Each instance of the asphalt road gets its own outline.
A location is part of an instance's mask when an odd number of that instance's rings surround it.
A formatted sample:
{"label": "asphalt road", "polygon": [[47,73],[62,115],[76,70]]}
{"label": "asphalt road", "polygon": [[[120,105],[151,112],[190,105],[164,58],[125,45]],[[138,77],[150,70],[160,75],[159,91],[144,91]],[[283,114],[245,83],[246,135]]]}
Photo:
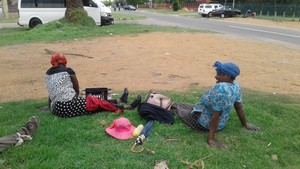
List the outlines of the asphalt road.
{"label": "asphalt road", "polygon": [[130,11],[130,13],[135,15],[146,16],[148,19],[139,22],[143,24],[166,25],[197,29],[204,30],[214,31],[220,33],[226,34],[232,36],[237,36],[241,38],[256,39],[267,41],[271,43],[280,43],[286,45],[290,45],[296,47],[300,47],[300,31],[290,29],[259,26],[238,23],[226,22],[220,20],[205,18],[193,18],[170,15],[168,15],[139,11]]}

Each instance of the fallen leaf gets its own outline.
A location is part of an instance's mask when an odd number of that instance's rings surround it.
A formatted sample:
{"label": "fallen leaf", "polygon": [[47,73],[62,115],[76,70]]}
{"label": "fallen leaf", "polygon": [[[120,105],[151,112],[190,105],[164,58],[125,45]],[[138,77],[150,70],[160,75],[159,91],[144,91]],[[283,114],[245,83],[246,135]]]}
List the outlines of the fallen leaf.
{"label": "fallen leaf", "polygon": [[3,165],[6,161],[5,160],[1,160],[0,158],[0,164]]}
{"label": "fallen leaf", "polygon": [[272,156],[272,160],[277,161],[278,159],[278,158],[277,154],[273,154]]}
{"label": "fallen leaf", "polygon": [[166,164],[169,162],[165,161],[161,161],[161,162],[155,164],[154,169],[168,169],[168,165]]}
{"label": "fallen leaf", "polygon": [[100,124],[102,127],[105,127],[106,123],[105,119],[104,121],[103,119]]}
{"label": "fallen leaf", "polygon": [[147,150],[148,154],[155,154],[155,151],[153,150],[148,150],[150,149]]}

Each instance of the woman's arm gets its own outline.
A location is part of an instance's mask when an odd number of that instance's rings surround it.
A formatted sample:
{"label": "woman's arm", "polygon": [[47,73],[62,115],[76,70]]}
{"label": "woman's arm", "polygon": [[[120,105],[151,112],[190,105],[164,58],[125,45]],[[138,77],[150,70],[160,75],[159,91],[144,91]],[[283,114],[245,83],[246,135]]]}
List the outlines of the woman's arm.
{"label": "woman's arm", "polygon": [[258,131],[260,131],[260,128],[256,127],[255,125],[249,124],[247,123],[245,115],[243,108],[243,106],[241,102],[236,102],[234,105],[234,107],[241,122],[243,126],[244,127],[249,130]]}
{"label": "woman's arm", "polygon": [[79,93],[79,85],[78,80],[75,74],[71,74],[73,75],[70,75],[72,83],[73,83],[73,87],[78,97]]}
{"label": "woman's arm", "polygon": [[208,135],[208,144],[213,147],[220,148],[226,148],[226,145],[223,144],[215,141],[214,137],[217,130],[220,117],[222,113],[223,112],[220,112],[213,110],[213,114],[211,118],[210,127]]}

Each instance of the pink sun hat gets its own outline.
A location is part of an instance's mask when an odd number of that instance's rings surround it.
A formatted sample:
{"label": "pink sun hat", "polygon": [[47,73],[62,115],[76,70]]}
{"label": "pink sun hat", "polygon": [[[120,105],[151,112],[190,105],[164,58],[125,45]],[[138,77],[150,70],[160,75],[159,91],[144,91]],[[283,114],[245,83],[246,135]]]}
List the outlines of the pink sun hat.
{"label": "pink sun hat", "polygon": [[110,135],[117,139],[123,140],[133,138],[133,132],[136,127],[132,125],[131,124],[131,123],[127,118],[121,117],[115,120],[114,121],[112,125],[107,128],[106,127],[106,132]]}

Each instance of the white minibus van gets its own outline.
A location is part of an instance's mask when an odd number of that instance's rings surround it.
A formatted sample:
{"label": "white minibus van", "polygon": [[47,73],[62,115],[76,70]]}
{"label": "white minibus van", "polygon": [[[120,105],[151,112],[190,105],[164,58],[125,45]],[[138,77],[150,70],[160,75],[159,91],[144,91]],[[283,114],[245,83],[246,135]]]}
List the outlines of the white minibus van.
{"label": "white minibus van", "polygon": [[[28,26],[31,28],[33,28],[39,24],[45,24],[52,21],[57,20],[64,17],[66,8],[66,0],[18,0],[18,12],[19,16],[18,23],[21,26]],[[113,24],[114,20],[112,16],[110,8],[106,7],[100,0],[82,0],[83,2],[84,8],[87,12],[89,16],[93,18],[97,26],[98,25],[106,25]]]}

